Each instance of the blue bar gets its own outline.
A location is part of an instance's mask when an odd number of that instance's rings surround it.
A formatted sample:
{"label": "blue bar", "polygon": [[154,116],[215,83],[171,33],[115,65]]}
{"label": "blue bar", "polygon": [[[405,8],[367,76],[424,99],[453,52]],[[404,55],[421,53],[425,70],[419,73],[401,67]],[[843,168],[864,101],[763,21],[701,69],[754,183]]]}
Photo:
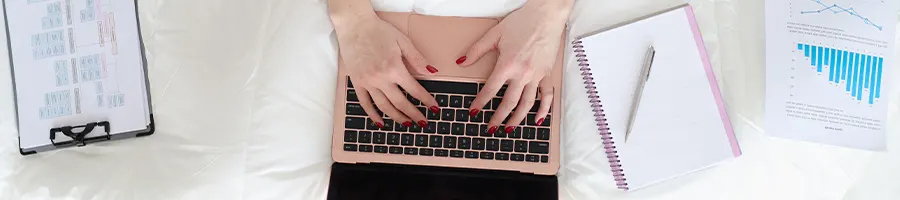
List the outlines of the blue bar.
{"label": "blue bar", "polygon": [[828,63],[829,67],[829,82],[831,82],[834,80],[835,72],[835,59],[836,61],[835,50],[833,49],[829,49],[828,54],[829,56],[830,54],[830,58],[827,63]]}
{"label": "blue bar", "polygon": [[804,53],[805,57],[810,57],[810,50],[809,45],[804,45]]}
{"label": "blue bar", "polygon": [[872,56],[868,56],[867,54],[866,59],[866,63],[865,78],[863,82],[863,88],[869,88],[869,82],[871,73],[872,61]]}
{"label": "blue bar", "polygon": [[854,61],[855,61],[854,57],[855,53],[851,52],[850,51],[848,57],[849,55],[848,67],[846,77],[846,83],[845,81],[846,87],[846,92],[851,92],[850,88],[851,89],[854,72],[854,68],[855,66]]}
{"label": "blue bar", "polygon": [[[850,60],[849,53],[848,51],[844,51],[843,54],[843,58],[844,60],[842,64],[842,80],[847,80],[849,68],[850,68],[849,61]],[[846,81],[845,82],[846,84]]]}
{"label": "blue bar", "polygon": [[803,44],[799,44],[798,42],[797,48],[798,46],[798,50],[803,50]]}
{"label": "blue bar", "polygon": [[859,75],[857,76],[857,80],[856,87],[857,95],[855,96],[857,100],[861,100],[862,96],[864,82],[864,78],[866,78],[865,74],[865,70],[867,63],[867,56],[865,55],[860,54],[860,64]]}
{"label": "blue bar", "polygon": [[824,56],[823,65],[830,65],[829,61],[830,59],[830,49],[826,47],[825,49],[824,47]]}
{"label": "blue bar", "polygon": [[812,47],[811,49],[810,56],[810,60],[811,66],[816,66],[816,56],[817,58],[816,53],[817,52],[816,49],[818,48]]}
{"label": "blue bar", "polygon": [[869,89],[869,96],[868,100],[869,105],[874,103],[875,85],[875,80],[878,61],[879,57],[872,57],[871,72],[870,76],[869,77],[869,84],[867,84],[867,85]]}
{"label": "blue bar", "polygon": [[883,62],[883,58],[878,58],[877,68],[877,78],[875,88],[876,88],[875,97],[876,98],[880,98],[880,87],[882,83],[881,79],[882,75]]}
{"label": "blue bar", "polygon": [[842,57],[843,51],[839,50],[836,50],[836,56],[834,56],[836,59],[835,64],[834,64],[836,68],[835,71],[836,74],[834,76],[834,83],[839,84],[840,82],[841,71],[841,67],[843,60],[843,55]]}
{"label": "blue bar", "polygon": [[818,48],[817,52],[818,54],[816,60],[817,72],[822,72],[822,62],[824,55],[825,57],[825,52],[824,52],[822,47],[816,47]]}

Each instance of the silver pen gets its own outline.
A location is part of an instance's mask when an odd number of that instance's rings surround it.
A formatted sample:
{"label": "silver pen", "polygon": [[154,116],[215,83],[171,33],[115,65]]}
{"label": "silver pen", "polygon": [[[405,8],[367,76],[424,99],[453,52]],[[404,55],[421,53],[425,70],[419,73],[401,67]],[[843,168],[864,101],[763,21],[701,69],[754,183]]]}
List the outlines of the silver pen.
{"label": "silver pen", "polygon": [[626,129],[625,138],[626,143],[631,132],[638,109],[640,105],[641,99],[646,82],[649,78],[650,72],[654,59],[656,51],[652,45],[648,48],[641,71],[641,72],[638,78],[639,80],[638,84],[633,94],[633,100],[628,123]]}

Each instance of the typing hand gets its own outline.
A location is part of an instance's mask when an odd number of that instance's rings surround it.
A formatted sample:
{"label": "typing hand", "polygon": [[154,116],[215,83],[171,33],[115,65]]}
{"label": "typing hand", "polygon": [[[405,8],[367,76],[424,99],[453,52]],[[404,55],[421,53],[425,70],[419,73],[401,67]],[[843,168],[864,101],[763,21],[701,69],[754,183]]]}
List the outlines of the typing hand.
{"label": "typing hand", "polygon": [[[426,118],[406,97],[401,91],[400,87],[432,110],[439,113],[436,101],[416,80],[408,70],[417,71],[421,74],[430,75],[437,72],[436,68],[432,67],[416,49],[407,37],[390,24],[382,20],[373,14],[358,16],[350,20],[344,20],[335,25],[339,46],[339,51],[350,78],[354,85],[362,107],[379,128],[384,127],[384,121],[377,111],[375,106],[389,116],[396,122],[408,127],[412,126],[413,120],[421,126],[427,126]],[[410,65],[405,65],[403,61],[404,57]]]}
{"label": "typing hand", "polygon": [[[497,63],[483,90],[479,93],[469,109],[471,115],[476,115],[484,105],[494,97],[504,84],[508,84],[502,102],[490,120],[488,132],[492,134],[497,131],[499,125],[512,113],[505,127],[505,132],[510,132],[523,120],[534,105],[539,88],[541,97],[541,104],[535,118],[536,123],[544,120],[551,107],[553,95],[553,88],[548,78],[555,63],[560,45],[560,41],[571,6],[571,1],[565,0],[531,0],[518,10],[511,13],[470,48],[465,56],[459,58],[456,63],[463,67],[468,67],[487,52],[496,48],[499,52]],[[516,113],[511,111],[518,106]]]}

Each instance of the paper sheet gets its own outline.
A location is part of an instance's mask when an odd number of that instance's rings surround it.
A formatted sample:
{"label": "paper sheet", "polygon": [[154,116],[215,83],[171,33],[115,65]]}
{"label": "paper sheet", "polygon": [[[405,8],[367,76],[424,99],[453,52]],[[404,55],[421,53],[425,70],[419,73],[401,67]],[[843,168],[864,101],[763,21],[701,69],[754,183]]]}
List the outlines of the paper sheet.
{"label": "paper sheet", "polygon": [[766,130],[775,136],[870,150],[884,150],[888,99],[889,74],[893,64],[894,38],[897,21],[896,13],[897,1],[875,0],[766,0]]}
{"label": "paper sheet", "polygon": [[[25,149],[50,144],[49,129],[53,127],[82,125],[89,122],[110,121],[112,134],[146,129],[149,122],[149,110],[147,102],[144,69],[137,29],[135,1],[89,0],[5,0],[17,107],[20,147]],[[87,136],[104,135],[103,131],[96,129]],[[68,138],[60,134],[56,138]]]}

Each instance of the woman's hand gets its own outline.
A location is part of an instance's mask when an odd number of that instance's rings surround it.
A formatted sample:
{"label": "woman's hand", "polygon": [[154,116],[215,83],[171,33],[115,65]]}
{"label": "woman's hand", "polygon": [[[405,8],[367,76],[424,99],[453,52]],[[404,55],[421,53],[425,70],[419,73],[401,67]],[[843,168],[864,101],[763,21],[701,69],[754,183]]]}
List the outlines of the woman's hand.
{"label": "woman's hand", "polygon": [[[384,127],[384,121],[372,103],[398,123],[408,127],[412,126],[413,120],[420,126],[427,126],[427,120],[423,113],[412,104],[402,92],[401,88],[435,112],[439,112],[436,101],[417,81],[408,70],[417,71],[421,74],[429,75],[437,72],[414,47],[409,39],[393,26],[377,17],[371,7],[369,0],[359,1],[337,1],[331,0],[332,19],[337,35],[340,56],[354,86],[362,107],[379,128]],[[342,8],[351,9],[356,9],[357,12],[343,12]],[[341,7],[340,3],[346,3],[347,7]],[[404,65],[404,57],[410,65]],[[358,9],[367,5],[369,9]]]}
{"label": "woman's hand", "polygon": [[536,123],[542,123],[549,111],[552,104],[554,89],[548,78],[556,61],[562,36],[568,16],[572,6],[572,0],[529,0],[523,7],[511,13],[469,49],[466,55],[459,58],[456,63],[463,67],[468,67],[486,53],[495,48],[500,52],[497,63],[483,90],[479,93],[469,109],[471,115],[475,115],[494,97],[504,84],[508,84],[500,106],[496,110],[489,123],[489,133],[493,134],[498,130],[498,126],[510,115],[514,108],[518,107],[509,119],[504,131],[509,133],[526,118],[528,112],[534,105],[539,88],[541,104],[535,118]]}

